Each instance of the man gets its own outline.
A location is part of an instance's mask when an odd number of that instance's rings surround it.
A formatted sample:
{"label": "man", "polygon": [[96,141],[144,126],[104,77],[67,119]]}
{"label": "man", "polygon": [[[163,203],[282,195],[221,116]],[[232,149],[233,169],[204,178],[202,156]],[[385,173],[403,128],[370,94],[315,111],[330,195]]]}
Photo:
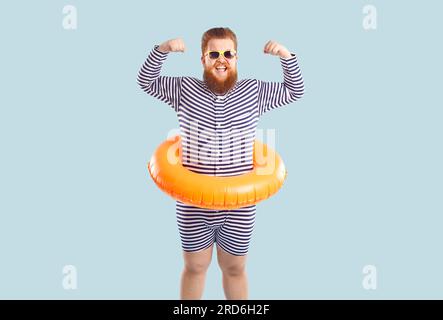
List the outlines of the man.
{"label": "man", "polygon": [[[274,41],[268,41],[264,47],[264,53],[279,56],[283,70],[284,82],[265,82],[253,79],[244,79],[237,82],[237,37],[229,28],[213,28],[203,33],[201,46],[202,52],[201,61],[204,69],[203,81],[192,77],[172,77],[160,76],[161,67],[169,52],[185,52],[185,44],[181,38],[169,40],[159,45],[155,45],[139,72],[137,82],[145,92],[169,104],[178,115],[182,145],[182,165],[197,173],[218,176],[240,175],[253,169],[253,147],[256,127],[260,116],[268,111],[293,102],[301,98],[304,92],[303,80],[295,55],[282,45]],[[177,221],[182,243],[184,262],[184,268],[181,280],[181,299],[200,299],[203,293],[206,272],[210,264],[214,243],[217,244],[217,259],[223,275],[223,288],[227,299],[248,299],[247,275],[245,271],[246,259],[255,219],[256,209],[254,205],[234,210],[212,210],[189,206],[177,200],[176,207]]]}

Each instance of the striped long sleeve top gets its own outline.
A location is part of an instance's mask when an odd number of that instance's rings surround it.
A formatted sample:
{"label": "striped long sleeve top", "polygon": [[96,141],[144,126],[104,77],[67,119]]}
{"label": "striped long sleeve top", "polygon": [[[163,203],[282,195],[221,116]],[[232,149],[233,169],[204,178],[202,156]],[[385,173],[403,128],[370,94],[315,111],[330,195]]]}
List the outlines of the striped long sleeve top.
{"label": "striped long sleeve top", "polygon": [[280,58],[281,65],[283,70],[283,82],[266,82],[254,79],[246,79],[238,80],[234,86],[224,95],[216,94],[209,90],[204,81],[193,77],[182,76],[178,77],[164,76],[160,75],[162,66],[168,55],[159,50],[156,44],[139,70],[137,82],[143,91],[167,103],[177,114],[180,127],[180,135],[182,139],[182,165],[197,173],[219,176],[237,175],[253,170],[253,148],[259,117],[266,112],[296,101],[301,98],[304,92],[304,82],[298,63],[296,55],[292,53],[289,59]]}

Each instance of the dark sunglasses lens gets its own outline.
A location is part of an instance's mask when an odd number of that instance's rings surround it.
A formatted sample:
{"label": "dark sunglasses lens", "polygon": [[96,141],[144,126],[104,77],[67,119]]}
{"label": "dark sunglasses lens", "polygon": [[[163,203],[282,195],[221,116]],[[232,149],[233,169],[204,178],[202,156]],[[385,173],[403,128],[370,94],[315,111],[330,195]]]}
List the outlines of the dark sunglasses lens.
{"label": "dark sunglasses lens", "polygon": [[225,51],[224,54],[225,58],[230,59],[234,57],[234,54],[230,51]]}
{"label": "dark sunglasses lens", "polygon": [[212,59],[217,59],[219,56],[219,52],[209,52],[209,57]]}

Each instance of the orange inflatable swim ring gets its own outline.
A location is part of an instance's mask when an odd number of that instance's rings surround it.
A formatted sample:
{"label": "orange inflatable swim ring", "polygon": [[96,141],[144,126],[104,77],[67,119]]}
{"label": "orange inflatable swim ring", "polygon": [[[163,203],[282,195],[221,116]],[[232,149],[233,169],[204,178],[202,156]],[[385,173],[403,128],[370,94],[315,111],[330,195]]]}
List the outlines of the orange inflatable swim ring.
{"label": "orange inflatable swim ring", "polygon": [[155,151],[148,165],[149,172],[156,185],[162,190],[177,200],[187,204],[203,208],[214,209],[234,209],[255,204],[270,197],[278,191],[282,186],[287,174],[283,161],[277,153],[265,144],[256,140],[254,144],[254,158],[253,170],[241,175],[231,176],[215,176],[196,173],[183,166],[181,160],[181,139],[178,135],[163,142]]}

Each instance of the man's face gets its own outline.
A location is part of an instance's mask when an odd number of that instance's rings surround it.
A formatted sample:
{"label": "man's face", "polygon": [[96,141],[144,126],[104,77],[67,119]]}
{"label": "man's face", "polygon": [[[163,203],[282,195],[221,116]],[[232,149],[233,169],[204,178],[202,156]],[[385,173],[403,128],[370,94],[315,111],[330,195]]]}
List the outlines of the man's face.
{"label": "man's face", "polygon": [[[207,55],[200,57],[204,68],[203,78],[210,90],[218,94],[224,94],[234,86],[237,80],[237,55],[230,59],[225,58],[221,53],[217,59],[212,59]],[[220,51],[235,50],[234,42],[230,39],[210,39],[208,43],[205,53],[212,51]]]}

